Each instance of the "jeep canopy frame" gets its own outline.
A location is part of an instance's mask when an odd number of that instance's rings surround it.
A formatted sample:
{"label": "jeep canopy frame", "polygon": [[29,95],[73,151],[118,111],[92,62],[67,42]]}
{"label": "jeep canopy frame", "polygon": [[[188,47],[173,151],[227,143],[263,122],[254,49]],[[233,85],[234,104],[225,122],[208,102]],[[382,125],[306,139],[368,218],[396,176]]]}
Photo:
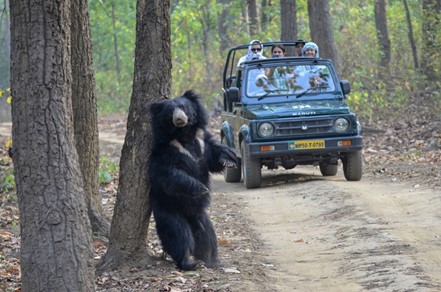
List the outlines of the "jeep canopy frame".
{"label": "jeep canopy frame", "polygon": [[[235,77],[238,62],[241,57],[247,54],[247,51],[250,44],[246,44],[242,45],[239,45],[230,49],[228,52],[224,69],[223,76],[223,89],[225,90],[230,87],[231,79]],[[270,48],[274,45],[279,44],[283,45],[288,51],[295,47],[298,42],[296,41],[275,41],[273,42],[262,42],[263,48]],[[286,57],[294,57],[301,58],[303,57],[291,56]],[[238,53],[240,53],[238,57]],[[271,56],[267,57],[270,58]]]}

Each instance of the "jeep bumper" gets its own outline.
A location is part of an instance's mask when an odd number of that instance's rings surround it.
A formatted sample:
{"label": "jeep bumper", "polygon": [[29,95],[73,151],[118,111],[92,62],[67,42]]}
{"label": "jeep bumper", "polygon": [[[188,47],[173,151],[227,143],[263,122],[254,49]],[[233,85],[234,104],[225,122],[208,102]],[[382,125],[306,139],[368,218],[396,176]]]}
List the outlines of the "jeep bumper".
{"label": "jeep bumper", "polygon": [[292,156],[301,156],[307,154],[330,154],[350,152],[354,152],[363,149],[363,136],[351,136],[349,137],[316,138],[308,139],[285,140],[281,141],[259,142],[252,142],[248,144],[250,156],[255,157],[263,157]]}

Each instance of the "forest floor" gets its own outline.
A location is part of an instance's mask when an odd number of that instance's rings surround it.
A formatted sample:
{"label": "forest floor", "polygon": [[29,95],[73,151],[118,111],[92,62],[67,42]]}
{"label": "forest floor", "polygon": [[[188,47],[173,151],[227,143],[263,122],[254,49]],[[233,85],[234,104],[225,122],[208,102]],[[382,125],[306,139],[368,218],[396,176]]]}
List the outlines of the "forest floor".
{"label": "forest floor", "polygon": [[[441,256],[439,252],[441,245],[441,113],[422,105],[391,112],[386,119],[362,121],[365,142],[363,179],[359,182],[345,182],[340,166],[338,176],[323,178],[316,167],[301,167],[288,171],[263,171],[263,186],[259,189],[247,190],[242,183],[226,184],[222,175],[213,175],[213,199],[210,214],[217,232],[221,267],[216,269],[201,268],[190,272],[178,271],[169,258],[163,259],[160,245],[153,227],[149,228],[148,242],[153,262],[150,266],[122,271],[105,272],[96,278],[97,291],[358,291],[441,291]],[[13,191],[0,193],[0,291],[20,291],[19,251],[20,247],[19,216],[16,196]],[[101,154],[118,163],[125,132],[125,117],[112,116],[100,118]],[[112,182],[101,187],[103,205],[110,219],[117,188],[117,177]],[[13,163],[7,158],[4,146],[0,151],[0,175],[6,175],[6,169]],[[0,124],[0,145],[4,145],[10,134],[10,124]],[[104,241],[94,240],[95,259],[99,260],[106,250]],[[219,134],[219,117],[212,120],[212,133]]]}

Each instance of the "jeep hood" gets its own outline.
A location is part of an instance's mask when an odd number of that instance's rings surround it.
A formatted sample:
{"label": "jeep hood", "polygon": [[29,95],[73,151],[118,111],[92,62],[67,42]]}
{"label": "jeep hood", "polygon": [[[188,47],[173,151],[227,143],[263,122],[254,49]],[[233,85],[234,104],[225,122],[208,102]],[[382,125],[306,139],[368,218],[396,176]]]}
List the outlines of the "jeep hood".
{"label": "jeep hood", "polygon": [[290,117],[303,116],[329,115],[342,114],[347,114],[350,112],[348,106],[340,100],[322,100],[318,101],[299,101],[286,103],[260,104],[249,105],[241,110],[244,117],[252,119],[266,119]]}

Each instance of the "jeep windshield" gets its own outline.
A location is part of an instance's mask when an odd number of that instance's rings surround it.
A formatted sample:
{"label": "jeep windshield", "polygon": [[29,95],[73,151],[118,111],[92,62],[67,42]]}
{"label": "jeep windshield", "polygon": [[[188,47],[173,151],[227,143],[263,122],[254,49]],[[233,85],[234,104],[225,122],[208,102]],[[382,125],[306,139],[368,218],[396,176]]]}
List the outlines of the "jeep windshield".
{"label": "jeep windshield", "polygon": [[260,100],[278,96],[283,96],[297,98],[309,95],[315,95],[323,93],[333,93],[336,89],[336,85],[329,68],[327,64],[293,64],[282,65],[278,64],[263,64],[263,62],[255,66],[251,66],[247,72],[245,78],[245,93],[248,98]]}

